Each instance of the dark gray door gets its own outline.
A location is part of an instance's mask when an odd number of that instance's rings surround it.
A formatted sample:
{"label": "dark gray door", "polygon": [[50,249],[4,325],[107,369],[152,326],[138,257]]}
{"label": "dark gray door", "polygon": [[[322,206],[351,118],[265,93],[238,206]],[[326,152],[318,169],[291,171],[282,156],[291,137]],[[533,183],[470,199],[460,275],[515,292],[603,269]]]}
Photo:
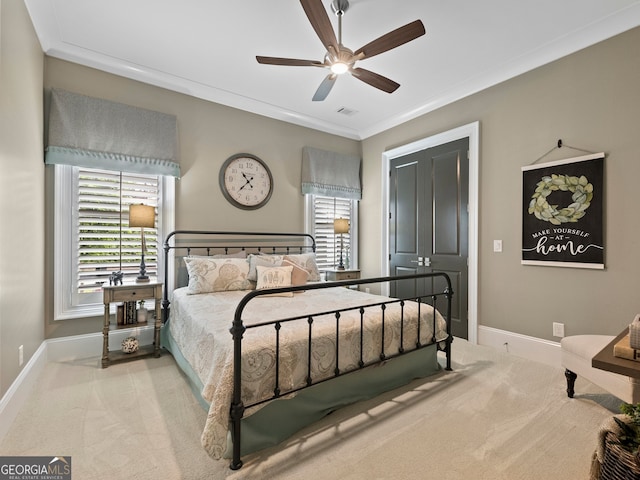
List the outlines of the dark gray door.
{"label": "dark gray door", "polygon": [[[430,272],[445,272],[450,276],[454,292],[452,308],[452,331],[454,336],[468,339],[468,144],[468,138],[465,138],[393,159],[390,163],[390,217],[389,221],[390,275],[399,275]],[[441,289],[443,285],[425,285],[415,281],[406,281],[391,285],[391,296],[401,298],[412,297],[425,288]]]}

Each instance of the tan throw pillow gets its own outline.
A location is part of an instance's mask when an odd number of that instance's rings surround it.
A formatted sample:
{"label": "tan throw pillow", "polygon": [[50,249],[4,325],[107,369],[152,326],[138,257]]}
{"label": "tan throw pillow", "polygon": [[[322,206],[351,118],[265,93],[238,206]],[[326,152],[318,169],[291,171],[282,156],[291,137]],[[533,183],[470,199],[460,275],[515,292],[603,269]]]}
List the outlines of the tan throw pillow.
{"label": "tan throw pillow", "polygon": [[216,259],[209,257],[184,257],[189,277],[187,294],[192,294],[209,293],[213,292],[237,290],[248,290],[252,289],[252,284],[247,278],[249,270],[249,265],[246,259],[232,258],[220,259]]}
{"label": "tan throw pillow", "polygon": [[[268,267],[260,265],[256,265],[257,275],[257,283],[256,290],[285,287],[291,286],[291,280],[293,267],[291,266]],[[293,296],[293,292],[285,292],[281,293],[267,295],[270,296],[284,296],[288,297]]]}
{"label": "tan throw pillow", "polygon": [[248,279],[255,282],[257,279],[257,275],[256,266],[260,265],[266,267],[281,266],[283,259],[283,255],[271,255],[253,254],[248,255],[249,265],[249,272]]}
{"label": "tan throw pillow", "polygon": [[292,266],[291,285],[296,286],[303,285],[307,283],[309,277],[309,273],[304,269],[296,264],[285,258],[282,263],[283,266]]}
{"label": "tan throw pillow", "polygon": [[304,254],[298,254],[286,255],[284,259],[288,260],[306,270],[309,274],[308,281],[320,281],[320,275],[318,267],[315,258],[315,253],[306,253]]}

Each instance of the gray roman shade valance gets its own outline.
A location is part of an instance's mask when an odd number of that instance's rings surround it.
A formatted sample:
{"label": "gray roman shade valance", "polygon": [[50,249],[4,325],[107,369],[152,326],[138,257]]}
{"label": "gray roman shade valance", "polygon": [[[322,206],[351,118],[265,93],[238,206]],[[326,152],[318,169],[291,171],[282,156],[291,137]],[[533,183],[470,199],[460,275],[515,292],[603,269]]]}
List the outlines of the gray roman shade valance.
{"label": "gray roman shade valance", "polygon": [[77,94],[53,88],[51,96],[45,164],[63,164],[91,168],[180,177],[180,168],[177,162],[177,120],[175,116],[110,101]]}
{"label": "gray roman shade valance", "polygon": [[360,181],[361,158],[357,156],[341,154],[309,147],[303,147],[301,188],[303,194],[313,194],[334,197],[360,200],[362,196],[361,179]]}

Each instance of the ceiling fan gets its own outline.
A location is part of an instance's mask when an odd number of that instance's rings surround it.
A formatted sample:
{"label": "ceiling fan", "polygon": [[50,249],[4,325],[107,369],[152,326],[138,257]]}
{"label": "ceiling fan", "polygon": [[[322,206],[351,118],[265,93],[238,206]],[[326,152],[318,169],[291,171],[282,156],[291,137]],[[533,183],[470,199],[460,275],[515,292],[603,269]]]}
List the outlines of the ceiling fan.
{"label": "ceiling fan", "polygon": [[323,61],[306,60],[274,57],[256,56],[257,61],[262,64],[290,66],[310,66],[326,68],[332,70],[322,82],[313,97],[313,101],[321,101],[325,99],[335,83],[338,76],[344,73],[349,73],[356,78],[372,86],[388,93],[393,92],[401,85],[383,76],[368,70],[353,66],[357,61],[369,58],[392,49],[417,38],[425,34],[425,29],[423,24],[419,19],[390,32],[376,39],[355,51],[346,48],[342,43],[342,18],[349,6],[348,0],[332,0],[332,9],[338,17],[338,39],[335,34],[328,15],[321,0],[299,0],[311,24],[319,38],[327,50]]}

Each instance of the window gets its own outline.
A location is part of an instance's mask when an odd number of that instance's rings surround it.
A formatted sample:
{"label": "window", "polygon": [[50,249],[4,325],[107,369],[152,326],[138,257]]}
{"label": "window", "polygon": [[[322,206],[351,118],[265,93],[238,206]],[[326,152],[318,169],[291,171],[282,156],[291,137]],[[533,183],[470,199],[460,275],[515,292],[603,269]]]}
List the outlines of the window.
{"label": "window", "polygon": [[64,165],[55,165],[55,170],[54,299],[54,316],[55,320],[99,315],[103,313],[101,285],[108,284],[112,271],[123,271],[126,280],[132,281],[139,274],[141,254],[141,233],[139,228],[129,228],[128,223],[128,209],[131,204],[142,203],[156,207],[156,228],[144,228],[146,244],[145,259],[146,271],[149,276],[161,279],[163,275],[161,248],[163,239],[173,228],[174,182],[173,177],[102,170]]}
{"label": "window", "polygon": [[358,229],[357,212],[357,200],[307,194],[305,200],[306,232],[314,236],[316,241],[316,259],[319,269],[335,269],[339,263],[341,239],[339,235],[334,234],[333,221],[337,218],[344,218],[348,220],[350,225],[349,233],[342,235],[343,251],[343,262],[346,268],[356,269],[358,264],[357,247],[357,233]]}

